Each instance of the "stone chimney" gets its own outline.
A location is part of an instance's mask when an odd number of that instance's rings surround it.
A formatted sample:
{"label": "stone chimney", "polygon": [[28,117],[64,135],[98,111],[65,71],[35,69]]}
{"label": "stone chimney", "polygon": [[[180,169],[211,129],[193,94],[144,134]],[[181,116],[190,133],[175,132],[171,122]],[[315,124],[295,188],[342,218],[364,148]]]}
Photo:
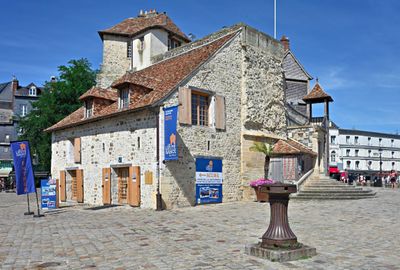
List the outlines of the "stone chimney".
{"label": "stone chimney", "polygon": [[290,43],[289,38],[284,35],[283,35],[281,39],[280,40],[283,46],[284,46],[284,50],[286,51],[290,50]]}
{"label": "stone chimney", "polygon": [[19,82],[15,76],[13,76],[12,85],[12,89],[14,96],[18,88],[19,84]]}

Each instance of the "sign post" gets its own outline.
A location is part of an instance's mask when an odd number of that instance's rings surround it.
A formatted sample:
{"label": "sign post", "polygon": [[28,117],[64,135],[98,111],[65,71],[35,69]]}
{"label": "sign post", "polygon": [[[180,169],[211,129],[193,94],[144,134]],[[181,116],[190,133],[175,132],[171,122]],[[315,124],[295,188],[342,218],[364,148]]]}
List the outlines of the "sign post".
{"label": "sign post", "polygon": [[44,209],[56,209],[57,203],[56,185],[56,181],[57,180],[49,178],[51,179],[42,179],[41,182],[41,208]]}
{"label": "sign post", "polygon": [[196,204],[217,203],[222,203],[222,184],[223,180],[222,167],[222,160],[220,159],[196,158]]}

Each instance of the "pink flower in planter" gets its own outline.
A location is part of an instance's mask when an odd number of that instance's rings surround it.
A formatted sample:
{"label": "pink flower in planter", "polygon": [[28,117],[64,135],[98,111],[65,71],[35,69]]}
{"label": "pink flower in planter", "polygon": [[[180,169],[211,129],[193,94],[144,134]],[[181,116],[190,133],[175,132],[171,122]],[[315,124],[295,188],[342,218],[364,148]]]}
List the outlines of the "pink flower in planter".
{"label": "pink flower in planter", "polygon": [[256,180],[250,182],[250,186],[252,187],[256,187],[266,184],[274,184],[275,182],[274,180],[268,179],[260,178]]}

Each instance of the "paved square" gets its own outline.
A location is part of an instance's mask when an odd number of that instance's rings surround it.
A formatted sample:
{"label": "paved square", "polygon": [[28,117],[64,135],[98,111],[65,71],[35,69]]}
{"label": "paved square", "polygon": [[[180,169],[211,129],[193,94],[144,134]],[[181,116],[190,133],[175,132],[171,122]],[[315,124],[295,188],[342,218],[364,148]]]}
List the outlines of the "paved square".
{"label": "paved square", "polygon": [[22,214],[26,211],[26,197],[8,193],[0,193],[0,268],[5,269],[67,269],[95,268],[100,269],[400,269],[400,190],[376,188],[378,198],[352,201],[289,201],[289,218],[292,229],[300,242],[317,248],[318,255],[310,259],[284,263],[270,262],[243,254],[246,244],[257,242],[265,231],[269,221],[269,205],[264,203],[248,202],[227,203],[216,205],[209,205],[158,212],[128,207],[114,207],[97,210],[88,210],[81,206],[63,208],[38,220]]}

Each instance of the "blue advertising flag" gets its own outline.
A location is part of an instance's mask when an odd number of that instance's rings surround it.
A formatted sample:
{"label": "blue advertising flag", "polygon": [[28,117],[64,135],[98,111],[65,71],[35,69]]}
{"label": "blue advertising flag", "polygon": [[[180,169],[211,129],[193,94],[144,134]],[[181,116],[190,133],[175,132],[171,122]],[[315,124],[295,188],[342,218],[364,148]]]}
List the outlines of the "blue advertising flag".
{"label": "blue advertising flag", "polygon": [[30,150],[28,141],[19,141],[15,142],[11,142],[11,148],[13,157],[16,179],[16,183],[17,195],[31,193],[35,192],[35,187],[33,170],[31,161]]}
{"label": "blue advertising flag", "polygon": [[164,108],[164,160],[178,160],[177,134],[177,111],[178,107],[176,106],[172,106],[174,107]]}

